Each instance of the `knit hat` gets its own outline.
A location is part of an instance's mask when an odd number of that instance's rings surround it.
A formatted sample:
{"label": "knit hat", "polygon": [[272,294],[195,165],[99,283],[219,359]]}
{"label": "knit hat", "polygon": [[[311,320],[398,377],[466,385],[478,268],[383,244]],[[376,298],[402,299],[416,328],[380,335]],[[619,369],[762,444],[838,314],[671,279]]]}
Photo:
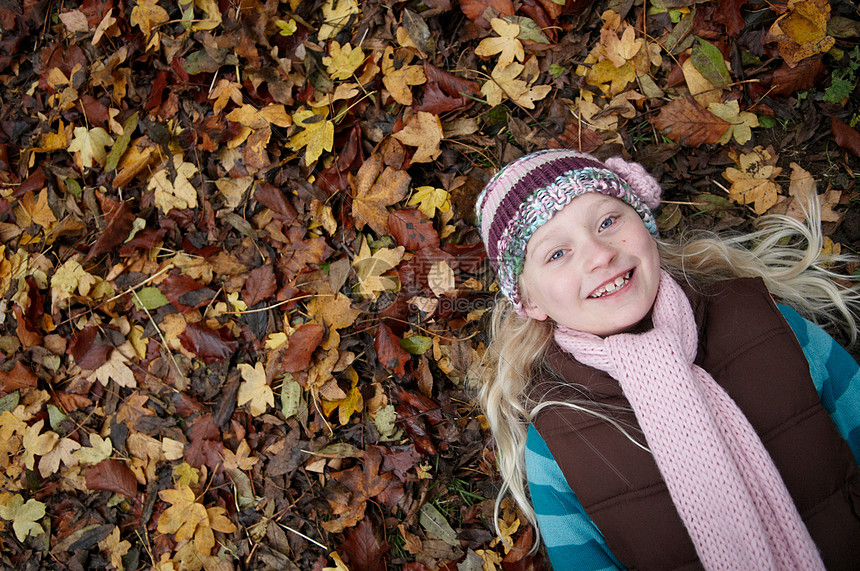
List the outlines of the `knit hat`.
{"label": "knit hat", "polygon": [[576,197],[589,192],[596,192],[621,199],[636,210],[649,232],[656,238],[659,234],[651,209],[659,205],[661,189],[658,183],[640,164],[628,162],[618,157],[608,159],[604,164],[586,153],[569,150],[553,149],[536,152],[516,160],[503,167],[489,182],[477,199],[476,208],[480,232],[503,294],[511,301],[518,312],[522,309],[518,285],[518,279],[523,269],[527,243],[536,230],[548,221]]}

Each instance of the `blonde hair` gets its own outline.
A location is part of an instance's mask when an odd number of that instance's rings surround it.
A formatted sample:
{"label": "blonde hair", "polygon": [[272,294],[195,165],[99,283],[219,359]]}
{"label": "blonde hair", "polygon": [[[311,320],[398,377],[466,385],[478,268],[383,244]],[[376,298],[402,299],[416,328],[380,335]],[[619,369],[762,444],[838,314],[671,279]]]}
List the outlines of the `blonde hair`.
{"label": "blonde hair", "polygon": [[[803,209],[811,222],[807,224],[784,215],[766,215],[756,221],[756,230],[750,233],[726,236],[708,232],[679,236],[676,242],[658,241],[662,266],[679,281],[693,286],[738,277],[761,277],[771,293],[779,302],[789,304],[805,317],[817,323],[838,325],[853,343],[857,337],[856,317],[860,312],[860,286],[857,277],[838,273],[833,269],[858,259],[854,256],[828,253],[823,250],[825,240],[820,227],[820,215],[817,201]],[[493,373],[480,389],[479,399],[496,443],[497,464],[502,477],[502,487],[496,501],[496,530],[498,534],[498,512],[501,499],[509,492],[531,525],[538,531],[536,516],[529,500],[525,467],[525,449],[528,426],[539,411],[546,406],[562,405],[593,414],[613,424],[639,446],[643,446],[608,415],[596,409],[586,395],[574,402],[533,402],[529,396],[529,383],[546,367],[544,357],[552,337],[552,324],[517,315],[510,302],[500,296],[493,310],[487,359]],[[536,540],[533,550],[540,544]]]}

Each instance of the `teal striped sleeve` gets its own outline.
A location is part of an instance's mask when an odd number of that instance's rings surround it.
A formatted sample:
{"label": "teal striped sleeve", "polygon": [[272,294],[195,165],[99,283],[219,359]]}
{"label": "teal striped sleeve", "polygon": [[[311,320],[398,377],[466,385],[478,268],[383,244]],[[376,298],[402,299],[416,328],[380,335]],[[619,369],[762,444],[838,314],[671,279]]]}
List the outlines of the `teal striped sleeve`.
{"label": "teal striped sleeve", "polygon": [[555,570],[615,570],[623,568],[607,547],[601,533],[589,517],[568,484],[542,437],[534,427],[530,425],[527,438],[525,457],[529,488],[533,507],[536,513],[541,536],[546,546],[550,560]]}
{"label": "teal striped sleeve", "polygon": [[827,410],[840,433],[850,446],[856,461],[860,464],[860,367],[850,354],[822,329],[801,316],[791,307],[779,304],[778,308],[792,329],[802,348],[810,367],[810,372],[823,406]]}

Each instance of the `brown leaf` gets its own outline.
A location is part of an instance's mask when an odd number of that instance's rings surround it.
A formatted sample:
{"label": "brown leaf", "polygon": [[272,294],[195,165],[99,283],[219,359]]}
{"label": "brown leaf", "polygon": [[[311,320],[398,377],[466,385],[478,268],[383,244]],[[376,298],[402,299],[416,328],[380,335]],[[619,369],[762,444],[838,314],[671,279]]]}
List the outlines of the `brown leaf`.
{"label": "brown leaf", "polygon": [[769,96],[784,95],[790,95],[798,91],[805,90],[812,88],[824,74],[823,56],[819,55],[815,57],[804,59],[793,68],[785,64],[773,71],[771,78],[771,89],[767,92]]}
{"label": "brown leaf", "polygon": [[251,271],[242,292],[242,298],[249,307],[253,307],[259,302],[272,296],[277,291],[277,282],[272,265],[265,265]]}
{"label": "brown leaf", "polygon": [[429,63],[425,62],[424,67],[425,76],[427,77],[428,83],[438,87],[447,95],[454,98],[463,99],[464,94],[480,97],[480,85],[476,82],[459,77],[438,68]]}
{"label": "brown leaf", "polygon": [[[21,363],[20,361],[16,360],[11,368],[4,366],[3,369],[9,369],[6,371],[0,369],[0,393],[8,393],[20,388],[31,387],[36,387],[38,379],[29,368]],[[9,365],[9,363],[4,363],[4,365]]]}
{"label": "brown leaf", "polygon": [[856,156],[860,157],[860,133],[833,115],[832,120],[832,130],[836,143],[841,147],[850,151]]}
{"label": "brown leaf", "polygon": [[725,26],[727,35],[734,37],[738,36],[743,31],[745,24],[741,10],[748,0],[719,0],[718,8],[712,17],[714,21]]}
{"label": "brown leaf", "polygon": [[130,234],[135,216],[132,211],[130,202],[122,202],[115,212],[111,213],[110,221],[104,231],[100,234],[87,255],[86,260],[90,260],[95,257],[99,256],[116,248],[123,243]]}
{"label": "brown leaf", "polygon": [[730,126],[728,122],[714,115],[695,102],[691,97],[675,100],[662,107],[658,116],[651,119],[652,124],[660,130],[669,138],[678,143],[689,146],[696,147],[706,143],[717,143]]}
{"label": "brown leaf", "polygon": [[255,193],[255,199],[262,204],[283,217],[285,225],[289,225],[297,216],[297,212],[294,206],[290,202],[285,193],[281,190],[268,183],[260,183]]}
{"label": "brown leaf", "polygon": [[200,323],[188,323],[186,328],[179,338],[183,346],[189,351],[195,354],[205,363],[209,364],[218,362],[232,355],[238,347],[238,343],[226,329],[214,330]]}
{"label": "brown leaf", "polygon": [[498,17],[510,16],[514,16],[514,8],[511,0],[460,0],[460,8],[463,13],[478,26],[486,29],[490,29],[490,24],[483,16],[487,8],[491,8],[499,13]]}
{"label": "brown leaf", "polygon": [[379,361],[385,368],[393,372],[401,378],[405,376],[405,372],[404,365],[411,360],[410,354],[403,349],[400,344],[400,339],[393,333],[389,327],[384,324],[380,324],[377,329],[374,345]]}
{"label": "brown leaf", "polygon": [[365,516],[363,520],[356,526],[350,529],[345,539],[339,548],[339,552],[343,553],[351,571],[377,571],[386,567],[386,561],[385,554],[389,551],[389,546],[380,533],[375,530],[369,518]]}
{"label": "brown leaf", "polygon": [[75,334],[72,341],[69,346],[69,353],[71,354],[78,366],[84,369],[93,370],[97,369],[107,361],[107,358],[113,347],[107,344],[99,333],[99,328],[95,326],[91,326],[83,329]]}
{"label": "brown leaf", "polygon": [[284,371],[292,373],[306,370],[309,366],[313,352],[319,345],[324,335],[325,330],[322,325],[311,323],[307,323],[298,327],[294,333],[289,337],[289,343],[287,348],[281,356],[281,361]]}
{"label": "brown leaf", "polygon": [[424,90],[422,100],[420,104],[412,107],[416,112],[421,111],[438,115],[464,107],[466,103],[465,99],[461,97],[451,97],[445,94],[435,85],[430,84]]}
{"label": "brown leaf", "polygon": [[187,313],[195,309],[209,304],[217,293],[188,276],[180,274],[172,274],[165,279],[161,284],[159,288],[172,305],[182,312]]}
{"label": "brown leaf", "polygon": [[403,246],[409,251],[416,251],[428,246],[438,247],[441,239],[430,221],[419,210],[397,210],[389,214],[388,223],[388,229],[399,245]]}
{"label": "brown leaf", "polygon": [[93,466],[88,467],[85,472],[87,488],[91,490],[104,490],[125,495],[130,498],[134,498],[137,494],[137,489],[138,483],[133,473],[122,461],[115,459],[107,459]]}
{"label": "brown leaf", "polygon": [[387,167],[383,168],[382,157],[378,153],[373,155],[363,163],[355,177],[353,187],[355,194],[353,198],[352,211],[356,229],[361,230],[365,225],[369,225],[379,236],[384,235],[387,229],[388,211],[386,207],[403,199],[408,191],[411,180],[411,176],[404,171]]}

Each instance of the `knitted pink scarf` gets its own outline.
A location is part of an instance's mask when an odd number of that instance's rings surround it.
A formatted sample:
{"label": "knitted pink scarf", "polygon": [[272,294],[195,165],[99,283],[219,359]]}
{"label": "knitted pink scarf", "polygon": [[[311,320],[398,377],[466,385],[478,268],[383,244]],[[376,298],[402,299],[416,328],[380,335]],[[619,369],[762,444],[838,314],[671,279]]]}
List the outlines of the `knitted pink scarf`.
{"label": "knitted pink scarf", "polygon": [[557,328],[555,338],[560,347],[584,364],[605,371],[619,382],[633,409],[673,500],[706,569],[824,569],[820,556],[771,458],[743,412],[706,371],[694,364],[698,343],[697,329],[691,306],[682,289],[667,273],[663,272],[652,314],[653,329],[643,334],[618,334],[605,338],[561,327]]}

